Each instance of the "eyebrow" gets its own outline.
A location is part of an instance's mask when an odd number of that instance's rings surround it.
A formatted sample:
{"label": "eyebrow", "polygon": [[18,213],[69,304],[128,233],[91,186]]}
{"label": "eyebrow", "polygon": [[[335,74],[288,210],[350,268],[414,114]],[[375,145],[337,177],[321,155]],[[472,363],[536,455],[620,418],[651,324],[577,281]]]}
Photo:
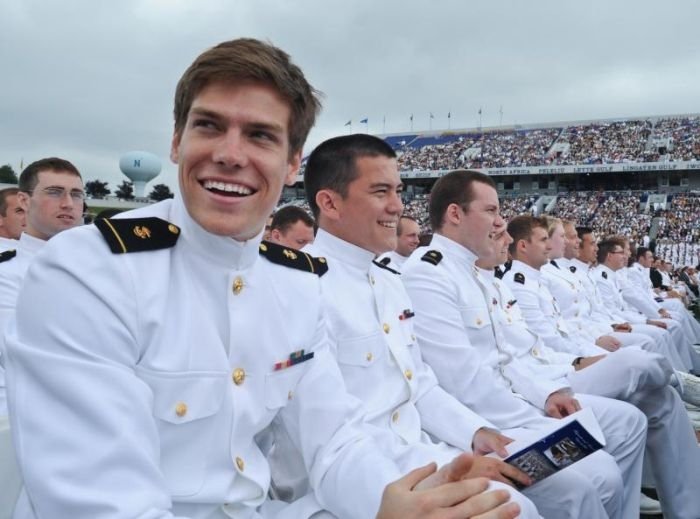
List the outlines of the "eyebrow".
{"label": "eyebrow", "polygon": [[401,183],[394,186],[393,184],[385,182],[381,182],[377,183],[374,183],[369,186],[370,189],[384,188],[391,189],[403,189],[405,184]]}
{"label": "eyebrow", "polygon": [[[247,123],[243,126],[256,130],[265,130],[280,133],[284,133],[284,127],[278,123],[259,121],[257,122]],[[214,111],[200,107],[194,107],[190,109],[190,114],[193,115],[214,119],[219,121],[225,119],[224,116]]]}

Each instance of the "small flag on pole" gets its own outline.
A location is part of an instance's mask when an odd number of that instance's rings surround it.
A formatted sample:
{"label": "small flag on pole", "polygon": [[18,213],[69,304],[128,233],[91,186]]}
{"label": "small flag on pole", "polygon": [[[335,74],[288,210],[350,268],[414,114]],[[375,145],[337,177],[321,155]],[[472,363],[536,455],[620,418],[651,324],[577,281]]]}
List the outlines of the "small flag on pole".
{"label": "small flag on pole", "polygon": [[449,120],[451,117],[451,112],[448,112],[447,117]]}
{"label": "small flag on pole", "polygon": [[368,118],[363,118],[365,119],[360,120],[360,124],[361,123],[367,124],[368,122]]}
{"label": "small flag on pole", "polygon": [[433,113],[431,111],[430,113],[430,119],[433,119],[434,117]]}
{"label": "small flag on pole", "polygon": [[346,122],[344,126],[350,126],[352,124],[352,120],[350,120]]}

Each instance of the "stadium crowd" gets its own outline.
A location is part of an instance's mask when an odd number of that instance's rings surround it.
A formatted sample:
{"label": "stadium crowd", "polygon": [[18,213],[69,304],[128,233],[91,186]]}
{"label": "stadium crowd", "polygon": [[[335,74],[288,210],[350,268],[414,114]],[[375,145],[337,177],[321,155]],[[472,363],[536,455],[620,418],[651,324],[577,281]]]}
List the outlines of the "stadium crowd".
{"label": "stadium crowd", "polygon": [[401,141],[398,137],[391,137],[399,157],[399,164],[402,171],[446,170],[460,168],[470,169],[589,164],[608,164],[700,160],[700,116],[678,118],[650,119],[578,124],[562,127],[523,129],[500,129],[467,133],[447,133],[430,136],[409,136]]}
{"label": "stadium crowd", "polygon": [[[558,211],[573,220],[534,216],[534,197],[502,200],[508,221],[501,216],[496,185],[489,175],[458,169],[439,178],[428,196],[405,201],[396,153],[383,139],[364,134],[335,137],[320,144],[305,161],[306,202],[276,208],[283,186],[292,182],[300,166],[303,146],[321,108],[318,94],[285,52],[259,40],[241,39],[221,43],[197,57],[176,85],[171,158],[177,163],[181,193],[172,199],[82,225],[85,193],[81,172],[68,160],[52,156],[34,161],[21,172],[18,187],[0,193],[0,511],[11,510],[15,519],[59,518],[424,519],[631,519],[646,511],[677,519],[697,519],[700,508],[700,448],[694,427],[700,427],[700,324],[688,310],[697,295],[697,273],[688,268],[675,280],[645,246],[631,246],[649,224],[629,225],[629,213],[639,211],[636,195],[598,195],[590,216],[574,209],[584,199],[563,200]],[[478,156],[481,164],[536,160],[553,135],[535,129],[518,136],[493,134]],[[693,200],[678,198],[667,216],[667,235],[699,209]],[[597,236],[585,220],[617,235]],[[431,230],[430,243],[419,240],[420,227]],[[632,137],[645,127],[616,129]],[[623,143],[612,158],[626,155]]]}

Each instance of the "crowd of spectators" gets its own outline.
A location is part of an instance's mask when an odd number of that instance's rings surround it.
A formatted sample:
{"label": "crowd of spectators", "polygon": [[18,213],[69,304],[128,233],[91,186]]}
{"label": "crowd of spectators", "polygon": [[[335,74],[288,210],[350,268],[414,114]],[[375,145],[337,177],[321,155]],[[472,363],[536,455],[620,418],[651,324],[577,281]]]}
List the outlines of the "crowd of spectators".
{"label": "crowd of spectators", "polygon": [[696,243],[700,241],[700,196],[696,195],[675,195],[670,201],[669,206],[666,210],[659,213],[660,218],[657,239],[679,243],[683,242],[688,243]]}
{"label": "crowd of spectators", "polygon": [[494,168],[561,165],[636,163],[657,161],[700,160],[700,116],[657,119],[634,119],[622,121],[580,124],[563,127],[524,129],[508,129],[458,134],[437,134],[430,136],[414,135],[397,145],[400,169],[406,171],[449,170],[459,168]]}

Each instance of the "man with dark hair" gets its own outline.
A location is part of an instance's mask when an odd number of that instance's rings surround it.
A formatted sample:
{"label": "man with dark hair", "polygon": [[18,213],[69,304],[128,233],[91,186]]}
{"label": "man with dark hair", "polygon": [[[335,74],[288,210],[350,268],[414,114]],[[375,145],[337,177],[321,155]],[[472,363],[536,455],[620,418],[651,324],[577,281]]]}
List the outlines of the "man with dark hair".
{"label": "man with dark hair", "polygon": [[[374,260],[380,254],[396,246],[396,225],[403,209],[400,195],[403,187],[394,153],[381,139],[363,133],[333,138],[320,144],[309,156],[305,172],[306,190],[309,204],[317,209],[319,229],[315,241],[305,251],[326,257],[329,272],[321,279],[321,289],[337,361],[349,391],[363,402],[368,421],[375,429],[381,448],[393,458],[402,470],[410,470],[432,459],[443,465],[464,450],[479,455],[501,450],[498,434],[491,430],[492,425],[461,404],[439,386],[431,370],[422,360],[419,347],[412,335],[413,314],[410,302],[396,272]],[[530,484],[527,475],[497,459],[478,456],[470,476],[486,475],[500,483]],[[528,499],[513,490],[510,495],[521,505],[521,517],[539,517],[538,513]],[[277,444],[282,464],[288,465],[292,449]],[[340,171],[330,171],[334,164],[338,164]]]}
{"label": "man with dark hair", "polygon": [[402,215],[399,220],[397,226],[397,243],[396,248],[381,255],[377,260],[399,271],[406,260],[419,245],[420,239],[420,227],[417,221],[413,217],[406,215]]}
{"label": "man with dark hair", "polygon": [[313,242],[314,238],[314,221],[303,208],[292,205],[279,208],[273,217],[271,224],[269,241],[287,247],[297,249],[301,249],[308,244]]}
{"label": "man with dark hair", "polygon": [[[559,280],[567,266],[563,255],[566,241],[563,226],[558,218],[545,217],[532,223],[532,233],[528,239],[520,236],[512,253],[513,265],[504,278],[530,330],[543,339],[545,345],[559,352],[571,354],[570,370],[566,378],[574,391],[597,395],[629,402],[646,414],[649,427],[647,438],[647,452],[662,506],[668,516],[690,518],[700,506],[700,498],[693,483],[700,477],[700,451],[685,409],[677,393],[668,384],[674,370],[660,354],[648,352],[635,347],[627,347],[608,352],[597,347],[606,344],[586,334],[578,324],[575,316],[559,309],[563,306],[581,309],[575,297],[564,297]],[[531,216],[517,216],[508,227],[516,227],[520,220],[531,219]],[[566,284],[575,285],[575,278],[565,277]],[[595,323],[587,320],[587,326],[594,329]],[[545,247],[540,247],[538,241],[541,236]],[[690,403],[698,403],[692,397]],[[546,255],[540,254],[544,248]]]}
{"label": "man with dark hair", "polygon": [[0,253],[6,250],[15,249],[17,245],[17,241],[26,225],[26,217],[25,212],[19,202],[19,188],[5,188],[0,191]]}
{"label": "man with dark hair", "polygon": [[[264,224],[280,196],[283,184],[293,182],[299,168],[303,144],[321,106],[314,89],[284,51],[255,39],[227,41],[201,54],[187,70],[177,86],[171,158],[178,166],[180,196],[64,233],[51,240],[31,265],[18,300],[16,324],[7,335],[8,403],[18,462],[26,485],[14,513],[15,518],[62,517],[75,519],[156,517],[221,518],[285,517],[268,510],[269,466],[255,439],[276,419],[302,453],[320,504],[339,517],[373,517],[377,513],[385,484],[400,477],[399,469],[377,449],[365,430],[359,403],[348,395],[329,349],[318,278],[327,270],[324,261],[261,241]],[[412,518],[425,516],[439,508],[463,510],[473,486],[468,480],[423,493],[422,487],[461,477],[470,463],[458,463],[438,472],[428,466],[415,488],[404,479],[386,489],[389,497],[400,495]],[[78,198],[78,190],[65,185],[35,186],[29,194],[61,200]],[[379,519],[396,517],[395,507],[382,508]]]}
{"label": "man with dark hair", "polygon": [[[478,172],[461,170],[448,173],[437,181],[431,193],[429,214],[435,233],[430,246],[417,249],[405,264],[401,277],[414,306],[414,326],[423,357],[434,371],[441,385],[463,403],[501,429],[503,435],[513,438],[523,434],[533,434],[553,421],[581,409],[579,403],[564,384],[544,381],[511,357],[501,329],[492,319],[493,301],[475,264],[478,257],[489,255],[494,245],[492,237],[505,231],[505,223],[501,216],[497,192],[490,177]],[[630,497],[634,511],[638,512],[638,485],[636,496],[623,495],[622,481],[638,482],[641,476],[641,461],[646,422],[640,412],[625,403],[611,402],[617,412],[611,414],[609,406],[600,415],[592,401],[605,399],[588,396],[584,405],[591,405],[610,441],[606,452],[600,451],[525,491],[545,517],[621,517],[623,505],[628,512],[626,499]],[[616,463],[619,458],[622,470]]]}

